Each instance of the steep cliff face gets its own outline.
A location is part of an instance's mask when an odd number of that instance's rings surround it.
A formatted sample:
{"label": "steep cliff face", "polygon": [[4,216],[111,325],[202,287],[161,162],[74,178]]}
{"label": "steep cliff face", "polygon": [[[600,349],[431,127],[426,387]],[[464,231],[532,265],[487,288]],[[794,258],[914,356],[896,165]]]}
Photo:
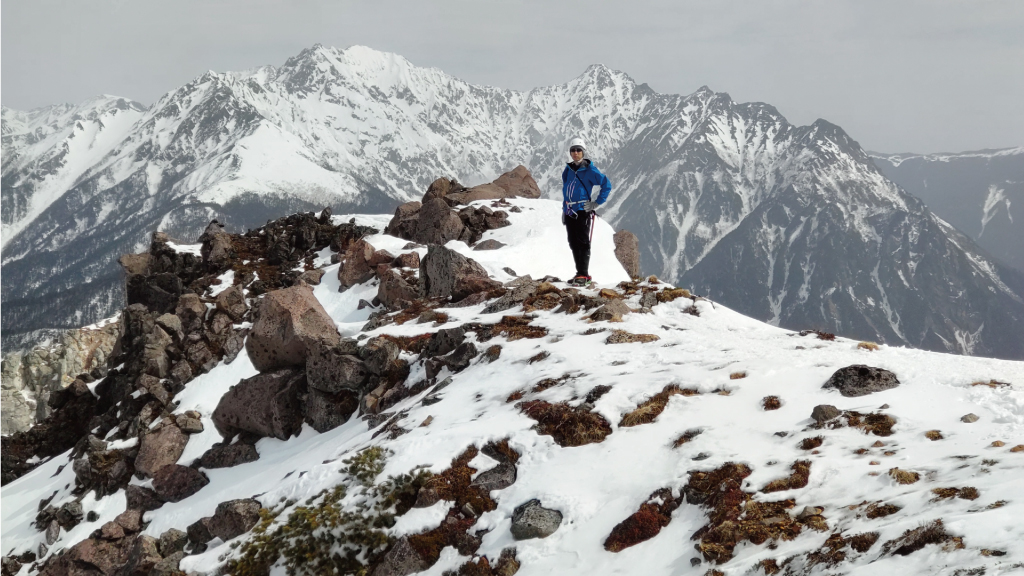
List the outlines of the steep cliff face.
{"label": "steep cliff face", "polygon": [[5,355],[2,361],[2,405],[0,418],[3,436],[27,430],[35,423],[46,418],[52,411],[48,403],[51,393],[68,387],[78,375],[85,374],[97,379],[105,375],[109,359],[119,336],[117,320],[89,327],[69,330],[61,334],[53,343],[35,347],[25,352],[16,352]]}

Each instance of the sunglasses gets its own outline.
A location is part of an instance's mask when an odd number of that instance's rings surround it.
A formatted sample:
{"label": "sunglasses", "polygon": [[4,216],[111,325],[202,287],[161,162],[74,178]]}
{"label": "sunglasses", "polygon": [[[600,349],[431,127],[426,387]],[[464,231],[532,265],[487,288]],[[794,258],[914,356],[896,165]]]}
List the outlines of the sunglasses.
{"label": "sunglasses", "polygon": [[574,153],[578,152],[581,153],[585,151],[582,147],[574,146],[569,149],[570,153]]}

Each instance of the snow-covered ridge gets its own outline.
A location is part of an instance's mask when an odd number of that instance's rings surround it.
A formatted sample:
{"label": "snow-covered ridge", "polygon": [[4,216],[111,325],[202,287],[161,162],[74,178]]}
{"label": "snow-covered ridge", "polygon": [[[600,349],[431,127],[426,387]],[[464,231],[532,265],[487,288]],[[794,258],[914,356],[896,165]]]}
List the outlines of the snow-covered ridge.
{"label": "snow-covered ridge", "polygon": [[[505,439],[519,455],[515,483],[490,493],[497,506],[474,520],[480,542],[473,554],[495,564],[504,549],[515,548],[520,574],[705,574],[710,568],[735,576],[779,566],[793,574],[947,574],[984,568],[986,574],[1014,574],[1024,561],[1024,503],[1017,497],[1024,460],[1024,431],[1024,363],[948,355],[887,346],[875,350],[851,340],[791,332],[750,319],[717,303],[683,297],[623,316],[623,322],[588,321],[586,311],[532,310],[530,323],[547,331],[541,338],[468,337],[479,349],[500,345],[500,355],[492,362],[480,356],[458,373],[443,368],[436,381],[452,378],[443,391],[428,387],[388,411],[401,435],[382,434],[358,416],[323,434],[305,426],[298,436],[283,440],[264,438],[255,445],[260,459],[230,468],[205,469],[210,483],[189,498],[146,513],[144,534],[156,537],[172,527],[183,530],[227,500],[252,497],[280,511],[279,522],[320,493],[350,480],[344,462],[370,446],[382,447],[389,454],[376,482],[418,469],[441,473],[467,448]],[[808,506],[825,524],[820,531],[804,525],[794,537],[740,542],[729,560],[714,565],[694,548],[694,535],[709,522],[709,507],[683,492],[696,473],[720,469],[730,462],[751,469],[738,488],[760,503],[783,502],[781,515],[765,519],[765,527],[792,520]],[[504,267],[539,278],[570,262],[553,202],[514,199],[508,227],[484,233],[508,246],[491,252],[475,251],[455,240],[446,247],[478,260],[493,278],[510,279]],[[371,309],[358,304],[376,294],[375,280],[338,293],[337,264],[325,264],[325,276],[313,292],[344,335],[414,336],[468,323],[493,323],[522,309],[484,314],[485,304],[440,309],[448,318],[441,326],[412,321],[363,330]],[[41,500],[56,491],[55,507],[72,500],[75,472],[63,454],[1,489],[4,553],[36,550],[46,535],[30,526]],[[187,465],[220,439],[210,418],[222,395],[239,380],[257,373],[244,353],[192,380],[176,398],[175,412],[198,411],[205,429],[191,436],[178,464]],[[568,447],[539,432],[513,394],[525,401],[592,405],[612,431],[603,441]],[[661,488],[683,501],[656,535],[616,553],[605,549],[607,536]],[[866,396],[846,397],[821,387],[836,370],[858,363],[893,371],[901,385]],[[47,555],[72,546],[125,510],[124,491],[102,497],[85,495],[82,514],[97,516],[58,534]],[[558,529],[547,538],[516,541],[509,530],[514,508],[534,498],[563,515]],[[891,416],[892,435],[877,435],[839,423],[816,428],[810,414],[817,405],[833,405],[844,411]],[[212,540],[207,551],[184,556],[181,569],[208,574],[240,554],[252,533],[226,542]],[[453,504],[443,499],[429,507],[412,509],[384,533],[394,538],[425,532],[443,523]],[[599,288],[614,289],[624,275],[612,252],[611,227],[600,221],[595,233],[594,268]],[[672,386],[692,392],[672,395],[651,422],[628,427],[623,416]],[[901,549],[902,535],[942,519],[946,541]],[[434,565],[418,573],[440,575],[475,558],[445,546]],[[806,482],[781,491],[767,492],[768,484],[789,476],[794,462],[809,462]],[[424,250],[382,233],[365,238],[375,247],[397,254]],[[614,330],[658,336],[647,343],[609,344]],[[334,220],[381,227],[391,216],[343,215]],[[834,554],[835,539],[874,534],[865,550],[839,543],[842,556]],[[423,360],[406,352],[401,357],[411,363],[410,384],[426,378]],[[342,511],[358,512],[363,492],[339,501]],[[639,294],[625,298],[630,308],[639,308]],[[775,396],[779,408],[766,411],[766,398]],[[470,463],[481,472],[488,459],[480,457]],[[979,417],[973,423],[960,420],[969,413]]]}
{"label": "snow-covered ridge", "polygon": [[903,162],[910,159],[921,159],[932,162],[948,162],[955,159],[970,158],[992,158],[1024,154],[1024,146],[997,149],[986,149],[974,151],[968,151],[957,153],[933,153],[929,154],[869,152],[870,156],[887,161],[898,167]]}

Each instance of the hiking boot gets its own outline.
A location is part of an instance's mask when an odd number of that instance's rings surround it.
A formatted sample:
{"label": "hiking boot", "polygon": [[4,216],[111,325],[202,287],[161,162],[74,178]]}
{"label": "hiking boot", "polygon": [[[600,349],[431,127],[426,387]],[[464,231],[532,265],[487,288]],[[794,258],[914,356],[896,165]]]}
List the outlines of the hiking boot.
{"label": "hiking boot", "polygon": [[584,287],[592,284],[592,277],[588,275],[578,275],[568,281],[567,284],[574,286]]}

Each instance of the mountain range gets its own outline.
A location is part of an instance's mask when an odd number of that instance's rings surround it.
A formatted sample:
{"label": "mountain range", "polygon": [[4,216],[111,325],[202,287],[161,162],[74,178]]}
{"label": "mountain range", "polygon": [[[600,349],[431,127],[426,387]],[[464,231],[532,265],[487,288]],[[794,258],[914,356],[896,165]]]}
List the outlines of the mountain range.
{"label": "mountain range", "polygon": [[743,313],[784,327],[821,329],[857,338],[959,353],[1024,359],[1024,277],[991,256],[880,172],[871,157],[840,128],[821,119],[810,126],[793,126],[770,104],[737,102],[705,87],[687,96],[660,94],[622,73],[596,64],[568,83],[523,92],[472,85],[433,69],[416,67],[400,56],[357,46],[342,50],[317,45],[283,63],[242,72],[205,74],[148,106],[113,96],[27,112],[3,109],[3,339],[6,348],[37,340],[49,330],[78,326],[112,314],[122,304],[117,256],[142,249],[157,228],[188,241],[213,217],[235,230],[256,226],[279,214],[331,206],[335,212],[392,212],[397,204],[418,198],[436,176],[443,173],[470,185],[487,181],[519,163],[529,167],[546,197],[558,198],[565,142],[576,133],[587,139],[590,157],[613,180],[613,193],[601,216],[617,227],[631,230],[640,238],[642,270],[692,288]]}

